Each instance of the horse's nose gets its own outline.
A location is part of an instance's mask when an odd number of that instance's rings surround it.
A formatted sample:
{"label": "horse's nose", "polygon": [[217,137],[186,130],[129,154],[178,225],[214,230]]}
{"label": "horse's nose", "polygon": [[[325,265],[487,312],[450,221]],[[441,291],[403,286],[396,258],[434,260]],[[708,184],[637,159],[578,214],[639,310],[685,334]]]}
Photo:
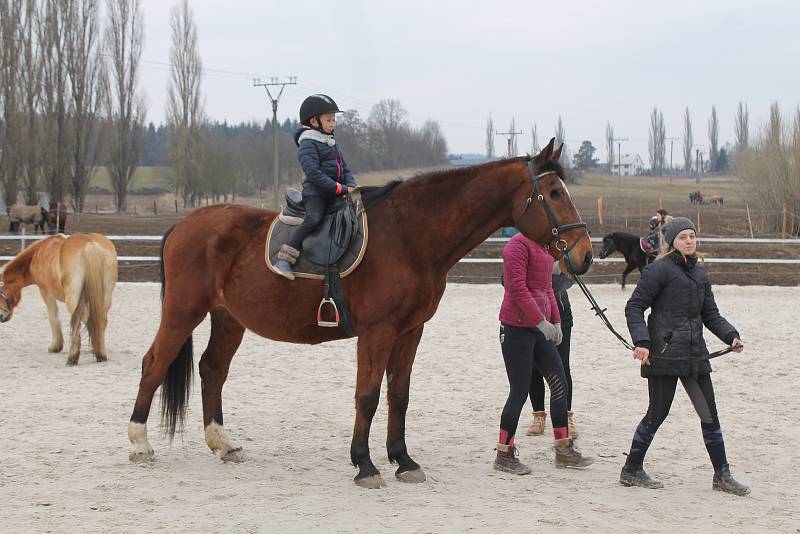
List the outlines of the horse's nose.
{"label": "horse's nose", "polygon": [[593,256],[591,251],[587,251],[584,257],[584,265],[586,270],[588,270],[593,260]]}

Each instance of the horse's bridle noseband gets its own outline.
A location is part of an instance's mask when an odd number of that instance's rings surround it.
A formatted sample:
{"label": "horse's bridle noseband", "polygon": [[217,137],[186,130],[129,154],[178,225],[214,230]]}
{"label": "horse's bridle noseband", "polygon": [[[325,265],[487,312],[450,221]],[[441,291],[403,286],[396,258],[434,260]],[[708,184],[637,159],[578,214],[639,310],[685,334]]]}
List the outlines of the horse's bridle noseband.
{"label": "horse's bridle noseband", "polygon": [[519,228],[519,222],[533,202],[534,198],[541,204],[542,208],[546,215],[551,228],[552,237],[545,243],[545,247],[550,248],[550,244],[554,241],[556,250],[559,251],[562,257],[566,256],[578,242],[578,239],[569,245],[566,240],[561,237],[561,233],[565,232],[572,229],[581,228],[588,230],[588,225],[583,221],[561,225],[557,221],[554,214],[545,199],[539,183],[541,178],[553,174],[558,175],[557,171],[547,171],[537,175],[533,168],[533,160],[528,158],[527,167],[532,184],[532,190],[530,195],[527,199],[522,211],[515,221],[515,227]]}

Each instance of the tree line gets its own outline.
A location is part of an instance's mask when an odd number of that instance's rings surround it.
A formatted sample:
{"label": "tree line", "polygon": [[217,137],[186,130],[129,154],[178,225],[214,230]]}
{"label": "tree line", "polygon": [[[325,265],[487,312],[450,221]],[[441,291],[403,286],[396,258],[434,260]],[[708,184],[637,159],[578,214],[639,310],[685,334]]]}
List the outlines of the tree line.
{"label": "tree line", "polygon": [[[74,210],[82,211],[91,178],[98,167],[106,167],[118,212],[125,211],[133,176],[139,165],[168,165],[171,186],[187,205],[196,205],[205,194],[216,198],[272,188],[272,136],[270,123],[244,122],[233,126],[208,119],[203,106],[202,84],[203,72],[197,28],[187,0],[180,0],[170,12],[171,47],[169,53],[170,74],[167,90],[166,125],[145,125],[147,106],[137,82],[145,36],[140,0],[104,0],[102,17],[100,0],[0,0],[0,191],[7,206],[19,201],[36,205],[43,190],[51,202],[69,200]],[[381,100],[363,120],[356,111],[342,114],[335,133],[354,172],[436,164],[447,162],[447,144],[437,122],[428,121],[418,128],[411,125],[406,111],[398,100]],[[287,119],[278,130],[280,184],[298,181],[301,175],[293,139],[298,123]]]}

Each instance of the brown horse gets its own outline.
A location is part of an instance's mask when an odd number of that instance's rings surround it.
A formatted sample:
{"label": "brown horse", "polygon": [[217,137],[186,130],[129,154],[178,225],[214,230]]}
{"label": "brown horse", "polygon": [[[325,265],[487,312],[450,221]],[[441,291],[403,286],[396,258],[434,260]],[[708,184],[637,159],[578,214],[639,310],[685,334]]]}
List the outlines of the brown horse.
{"label": "brown horse", "polygon": [[50,202],[47,221],[48,229],[48,233],[52,234],[59,233],[64,234],[67,218],[67,208],[65,204],[60,202]]}
{"label": "brown horse", "polygon": [[[433,317],[445,289],[448,271],[464,256],[502,226],[516,226],[526,236],[549,247],[555,258],[566,254],[574,271],[584,273],[592,260],[590,237],[565,188],[558,159],[562,148],[553,149],[553,141],[535,158],[517,158],[425,175],[379,188],[362,188],[362,199],[369,215],[370,242],[361,265],[341,282],[350,305],[357,342],[356,412],[350,459],[359,470],[354,482],[363,487],[379,487],[385,484],[370,457],[368,442],[371,422],[379,401],[382,376],[387,375],[389,411],[387,445],[389,461],[400,464],[395,476],[406,482],[423,482],[426,476],[405,448],[405,418],[409,400],[410,374],[425,322]],[[199,362],[206,444],[225,461],[241,461],[243,454],[224,433],[221,393],[231,361],[247,329],[269,339],[294,343],[315,344],[348,337],[340,328],[319,328],[315,313],[323,293],[323,281],[306,279],[290,281],[268,271],[264,259],[265,238],[276,212],[232,205],[196,209],[166,234],[162,247],[163,297],[160,326],[153,343],[143,359],[141,381],[129,427],[129,437],[134,446],[130,461],[152,460],[154,453],[147,439],[146,423],[155,391],[162,386],[162,418],[170,435],[182,424],[192,373],[191,333],[210,311],[211,331],[209,343]]]}
{"label": "brown horse", "polygon": [[0,324],[9,321],[20,302],[23,288],[33,284],[37,285],[48,310],[52,334],[52,340],[48,350],[52,352],[61,352],[64,343],[58,311],[57,301],[64,302],[71,315],[71,345],[66,365],[77,365],[79,356],[81,336],[80,331],[82,322],[86,324],[97,361],[107,360],[104,336],[112,295],[117,279],[117,258],[114,246],[107,238],[99,234],[75,234],[68,237],[61,235],[52,236],[35,242],[4,266],[2,273],[2,291],[0,295]]}

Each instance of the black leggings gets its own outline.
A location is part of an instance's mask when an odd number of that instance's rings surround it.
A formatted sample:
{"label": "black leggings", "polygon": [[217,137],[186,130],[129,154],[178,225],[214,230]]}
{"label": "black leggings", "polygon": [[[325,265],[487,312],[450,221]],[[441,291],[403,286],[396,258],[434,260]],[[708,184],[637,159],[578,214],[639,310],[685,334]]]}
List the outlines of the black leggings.
{"label": "black leggings", "polygon": [[295,229],[287,243],[290,246],[298,250],[302,249],[303,240],[317,229],[321,223],[327,209],[327,202],[323,197],[310,196],[302,198],[305,209],[305,215],[302,223]]}
{"label": "black leggings", "polygon": [[[562,332],[563,336],[562,341],[557,347],[558,352],[561,359],[567,386],[566,400],[567,404],[567,410],[572,410],[572,379],[569,361],[570,355],[571,334],[572,326],[570,325],[566,326],[562,324]],[[534,368],[530,388],[530,393],[531,403],[534,411],[544,411],[545,388],[543,376],[538,370]]]}
{"label": "black leggings", "polygon": [[[712,381],[709,373],[696,377],[679,377],[700,419],[702,432],[707,450],[715,470],[727,462],[724,441],[718,417]],[[678,376],[654,376],[648,378],[649,402],[648,411],[636,429],[627,462],[633,464],[641,464],[656,432],[668,415],[676,391]]]}
{"label": "black leggings", "polygon": [[534,368],[544,376],[551,392],[550,404],[552,425],[554,429],[567,427],[567,413],[566,402],[567,386],[560,357],[553,342],[547,341],[542,333],[537,329],[516,327],[508,325],[501,325],[500,336],[501,346],[510,388],[509,395],[502,412],[500,428],[507,433],[506,444],[508,444],[515,434],[522,410],[530,393]]}

